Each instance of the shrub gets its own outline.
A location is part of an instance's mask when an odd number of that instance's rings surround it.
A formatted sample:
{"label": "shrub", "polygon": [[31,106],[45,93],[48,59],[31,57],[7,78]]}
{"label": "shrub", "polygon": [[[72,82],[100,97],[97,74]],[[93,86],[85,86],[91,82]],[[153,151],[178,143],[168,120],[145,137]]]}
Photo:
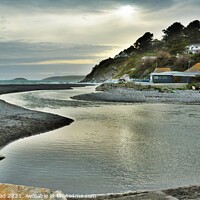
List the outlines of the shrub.
{"label": "shrub", "polygon": [[188,90],[189,89],[196,90],[200,90],[200,83],[191,83],[187,85]]}

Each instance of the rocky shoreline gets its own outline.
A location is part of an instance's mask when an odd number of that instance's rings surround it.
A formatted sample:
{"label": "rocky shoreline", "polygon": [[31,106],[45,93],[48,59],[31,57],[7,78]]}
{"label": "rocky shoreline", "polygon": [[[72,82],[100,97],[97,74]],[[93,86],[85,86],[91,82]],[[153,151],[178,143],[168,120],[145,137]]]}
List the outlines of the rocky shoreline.
{"label": "rocky shoreline", "polygon": [[133,89],[121,88],[118,88],[107,91],[79,95],[72,97],[72,99],[88,101],[105,102],[115,102],[136,103],[173,103],[194,104],[200,104],[200,92],[196,90],[177,90],[175,89],[171,91],[170,92],[166,91],[161,92],[157,90],[149,90],[141,91]]}
{"label": "rocky shoreline", "polygon": [[92,200],[128,200],[199,200],[200,198],[200,186],[195,186],[181,187],[172,189],[152,191],[137,191],[125,193],[108,194],[104,194],[96,195],[98,194],[79,195],[75,195],[65,194],[61,191],[56,191],[44,188],[31,187],[19,185],[5,184],[0,184],[0,198],[1,200],[12,199],[35,200],[33,199],[44,200],[42,199],[51,200],[76,200],[80,199],[85,200],[89,199]]}
{"label": "rocky shoreline", "polygon": [[45,132],[62,127],[66,125],[68,125],[74,121],[71,119],[56,115],[52,114],[35,111],[30,110],[17,106],[7,103],[4,101],[0,100],[0,110],[1,114],[0,121],[0,147],[5,145],[13,141],[21,138],[30,136]]}

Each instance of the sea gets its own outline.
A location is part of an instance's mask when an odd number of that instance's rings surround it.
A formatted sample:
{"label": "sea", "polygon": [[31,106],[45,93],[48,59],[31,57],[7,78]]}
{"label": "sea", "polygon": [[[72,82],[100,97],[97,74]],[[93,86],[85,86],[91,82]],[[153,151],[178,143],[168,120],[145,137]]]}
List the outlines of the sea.
{"label": "sea", "polygon": [[69,105],[73,100],[69,97],[79,94],[94,92],[94,86],[77,87],[72,90],[40,91],[25,92],[1,95],[0,98],[10,103],[18,105],[29,109],[52,113],[68,117],[75,120],[71,125],[55,130],[38,135],[18,140],[4,147],[0,152],[7,157],[0,162],[0,182],[40,187],[44,187],[56,190],[61,190],[65,193],[70,194],[94,194],[115,193],[140,190],[151,190],[168,188],[182,186],[200,184],[200,150],[199,146],[200,136],[199,128],[200,112],[200,105],[162,104],[125,104],[121,103],[115,104],[110,103],[108,104],[88,103],[81,101],[76,104]]}
{"label": "sea", "polygon": [[16,85],[14,84],[18,85],[17,84],[23,85],[24,83],[25,85],[30,84],[30,85],[33,84],[62,84],[79,83],[77,82],[81,81],[81,79],[76,81],[74,81],[71,79],[67,80],[0,80],[0,85],[12,85],[10,84]]}

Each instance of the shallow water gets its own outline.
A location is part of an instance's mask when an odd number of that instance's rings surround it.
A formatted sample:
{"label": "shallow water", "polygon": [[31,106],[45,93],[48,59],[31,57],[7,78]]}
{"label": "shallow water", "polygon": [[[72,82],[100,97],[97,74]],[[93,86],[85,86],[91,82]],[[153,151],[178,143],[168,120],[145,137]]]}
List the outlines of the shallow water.
{"label": "shallow water", "polygon": [[[57,91],[40,91],[15,94],[3,95],[2,98],[10,102],[30,108],[54,113],[73,118],[76,121],[70,125],[60,129],[14,142],[2,149],[1,153],[5,155],[6,159],[0,162],[0,182],[36,186],[62,190],[66,193],[75,194],[107,193],[114,192],[122,192],[130,190],[147,189],[155,189],[200,183],[200,150],[199,146],[200,136],[199,132],[200,108],[198,105],[137,104],[120,105],[88,105],[72,107],[66,106],[64,102],[69,100],[69,96],[91,91],[90,87],[85,88],[75,88],[75,90]],[[56,100],[53,105],[51,100]]]}

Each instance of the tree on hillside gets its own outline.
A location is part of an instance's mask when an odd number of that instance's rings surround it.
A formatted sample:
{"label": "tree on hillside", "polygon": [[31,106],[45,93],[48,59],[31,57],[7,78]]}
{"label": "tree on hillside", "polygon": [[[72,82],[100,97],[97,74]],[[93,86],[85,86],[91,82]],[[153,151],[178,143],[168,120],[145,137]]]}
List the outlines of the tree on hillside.
{"label": "tree on hillside", "polygon": [[146,32],[143,36],[138,39],[137,40],[134,44],[135,48],[140,51],[143,52],[147,52],[151,47],[152,46],[153,34],[149,32]]}
{"label": "tree on hillside", "polygon": [[130,54],[135,52],[135,47],[131,45],[130,47],[124,50],[124,51],[126,54]]}
{"label": "tree on hillside", "polygon": [[172,54],[183,53],[181,52],[185,51],[185,46],[186,48],[187,44],[184,33],[184,28],[185,28],[181,23],[177,22],[175,22],[175,23],[168,27],[167,29],[163,30],[163,31],[165,35],[163,36],[163,40],[168,51]]}
{"label": "tree on hillside", "polygon": [[195,63],[193,64],[200,63],[200,53],[196,53],[196,54],[191,55],[191,60]]}
{"label": "tree on hillside", "polygon": [[195,20],[191,22],[184,30],[186,38],[188,42],[188,44],[191,44],[200,43],[200,22],[199,20]]}
{"label": "tree on hillside", "polygon": [[165,41],[169,40],[173,38],[175,38],[179,35],[180,35],[182,36],[184,32],[184,27],[181,23],[177,22],[174,23],[166,29],[162,31],[166,34],[165,35],[163,38]]}

